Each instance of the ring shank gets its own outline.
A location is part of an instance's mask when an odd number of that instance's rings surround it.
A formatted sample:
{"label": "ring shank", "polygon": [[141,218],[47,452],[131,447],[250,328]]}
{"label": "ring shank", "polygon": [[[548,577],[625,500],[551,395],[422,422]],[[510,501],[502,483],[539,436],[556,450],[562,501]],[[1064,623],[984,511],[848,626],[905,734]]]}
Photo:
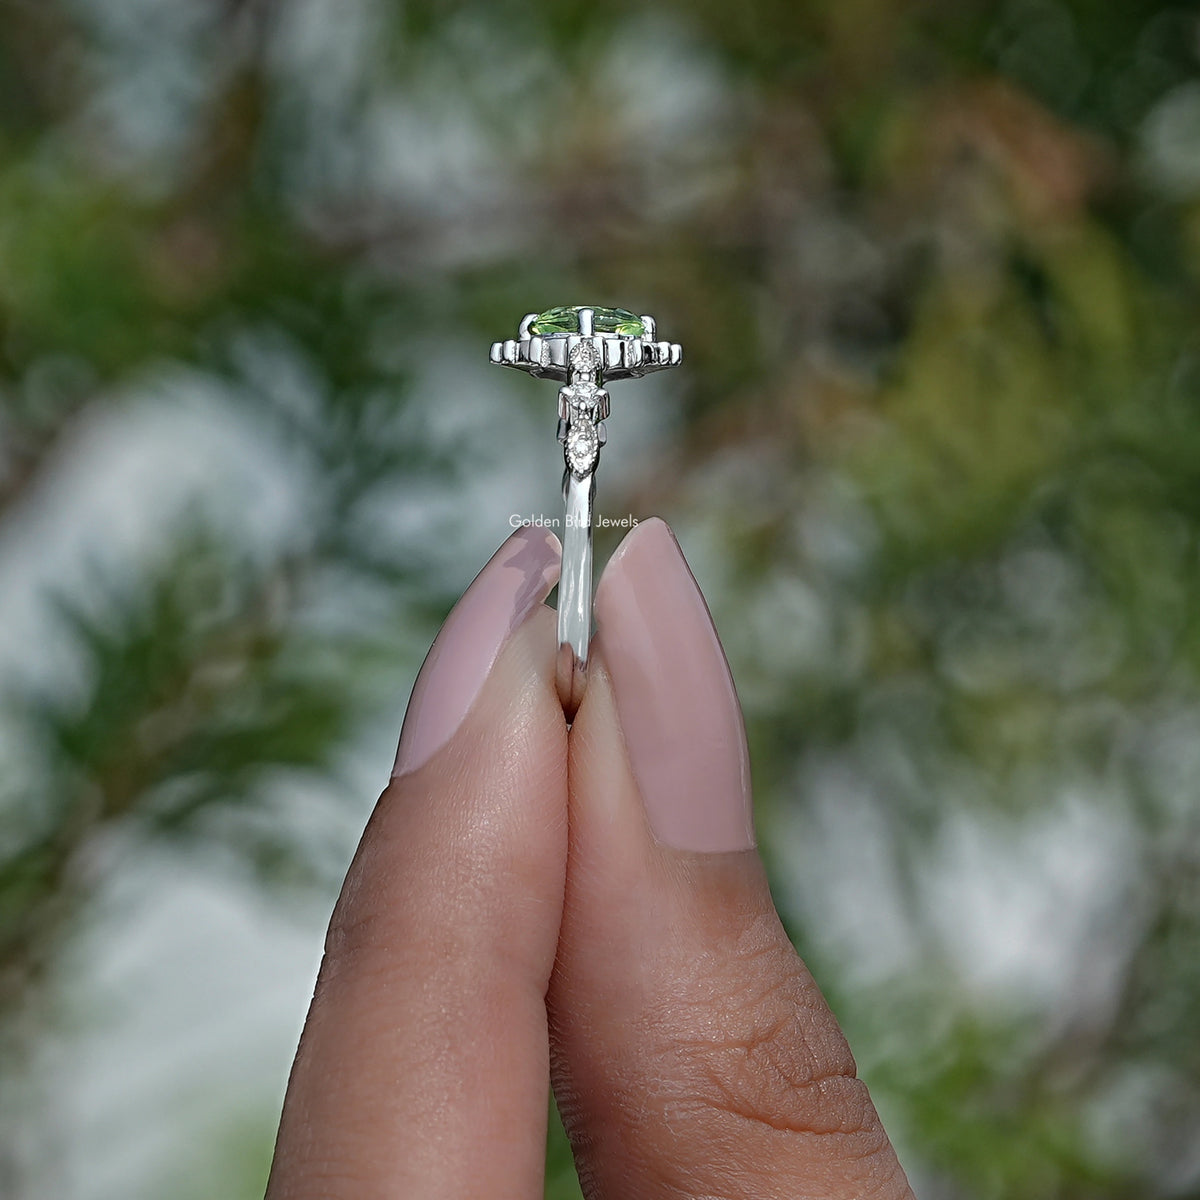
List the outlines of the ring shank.
{"label": "ring shank", "polygon": [[556,670],[556,679],[559,696],[569,718],[573,716],[582,698],[585,684],[588,647],[591,631],[592,537],[592,512],[595,490],[595,472],[579,478],[568,469],[563,482],[565,521],[563,533],[563,551],[557,611],[559,649]]}

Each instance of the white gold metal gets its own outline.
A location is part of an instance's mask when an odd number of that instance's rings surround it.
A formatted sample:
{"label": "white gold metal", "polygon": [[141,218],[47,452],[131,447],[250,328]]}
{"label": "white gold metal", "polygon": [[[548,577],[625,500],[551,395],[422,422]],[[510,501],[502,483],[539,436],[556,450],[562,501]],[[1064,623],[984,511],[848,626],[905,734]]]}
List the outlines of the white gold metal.
{"label": "white gold metal", "polygon": [[527,313],[520,322],[518,339],[494,342],[489,361],[562,382],[558,400],[558,437],[563,446],[565,466],[563,478],[564,513],[562,570],[559,584],[557,682],[559,695],[569,719],[573,717],[583,696],[591,631],[593,503],[600,448],[607,442],[603,422],[611,411],[606,382],[631,378],[678,365],[683,359],[680,345],[656,339],[656,321],[649,315],[640,316],[644,332],[639,336],[595,331],[595,310],[587,306],[577,310],[578,332],[533,333],[539,313]]}
{"label": "white gold metal", "polygon": [[556,681],[560,699],[569,715],[573,716],[581,701],[586,683],[586,668],[591,630],[592,538],[592,510],[595,492],[595,476],[593,471],[581,477],[568,468],[564,474],[564,498],[565,520],[562,539],[563,553],[558,599],[558,649],[556,667]]}

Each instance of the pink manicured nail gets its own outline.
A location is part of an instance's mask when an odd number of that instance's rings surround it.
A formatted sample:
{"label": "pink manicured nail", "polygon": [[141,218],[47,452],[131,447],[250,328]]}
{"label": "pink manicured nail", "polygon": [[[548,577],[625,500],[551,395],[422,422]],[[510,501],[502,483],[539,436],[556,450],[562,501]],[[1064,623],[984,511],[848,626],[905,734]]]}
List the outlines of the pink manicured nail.
{"label": "pink manicured nail", "polygon": [[559,575],[561,550],[558,538],[546,530],[524,527],[510,536],[475,578],[446,619],[427,656],[415,684],[405,719],[393,773],[394,777],[419,768],[452,737],[478,695],[507,637],[548,595]]}
{"label": "pink manicured nail", "polygon": [[702,594],[668,525],[656,517],[637,526],[624,540],[605,569],[597,591],[595,610],[603,657],[611,677],[620,724],[651,827],[660,842],[679,849],[711,852],[747,849],[755,845],[748,754],[741,712],[728,665]]}

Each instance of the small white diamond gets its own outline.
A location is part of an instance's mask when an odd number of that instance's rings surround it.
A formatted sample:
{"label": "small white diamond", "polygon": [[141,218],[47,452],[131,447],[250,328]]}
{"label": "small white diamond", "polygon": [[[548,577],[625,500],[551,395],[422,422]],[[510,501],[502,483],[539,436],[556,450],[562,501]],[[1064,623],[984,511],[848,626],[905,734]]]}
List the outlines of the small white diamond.
{"label": "small white diamond", "polygon": [[600,360],[598,352],[594,343],[590,341],[581,341],[572,349],[570,357],[570,364],[573,369],[580,372],[587,372],[594,371],[599,365]]}
{"label": "small white diamond", "polygon": [[593,421],[597,419],[600,391],[593,383],[586,381],[570,385],[562,389],[562,395],[571,409]]}
{"label": "small white diamond", "polygon": [[599,443],[598,432],[595,425],[588,421],[576,418],[572,422],[564,444],[567,463],[573,473],[580,476],[585,475],[594,469],[598,458]]}

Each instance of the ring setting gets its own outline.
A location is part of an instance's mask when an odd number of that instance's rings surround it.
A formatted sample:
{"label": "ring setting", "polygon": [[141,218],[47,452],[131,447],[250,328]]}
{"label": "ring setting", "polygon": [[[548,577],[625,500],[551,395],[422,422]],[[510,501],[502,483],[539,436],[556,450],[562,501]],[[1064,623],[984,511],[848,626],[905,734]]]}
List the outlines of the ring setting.
{"label": "ring setting", "polygon": [[606,382],[634,378],[681,364],[683,350],[678,344],[657,340],[655,318],[623,309],[592,306],[563,306],[524,315],[516,338],[492,343],[490,362],[562,382],[558,398],[558,438],[563,447],[565,465],[563,487],[565,513],[562,570],[559,587],[557,680],[558,693],[569,718],[574,716],[584,692],[591,625],[592,523],[596,471],[606,434],[603,423],[611,411]]}

